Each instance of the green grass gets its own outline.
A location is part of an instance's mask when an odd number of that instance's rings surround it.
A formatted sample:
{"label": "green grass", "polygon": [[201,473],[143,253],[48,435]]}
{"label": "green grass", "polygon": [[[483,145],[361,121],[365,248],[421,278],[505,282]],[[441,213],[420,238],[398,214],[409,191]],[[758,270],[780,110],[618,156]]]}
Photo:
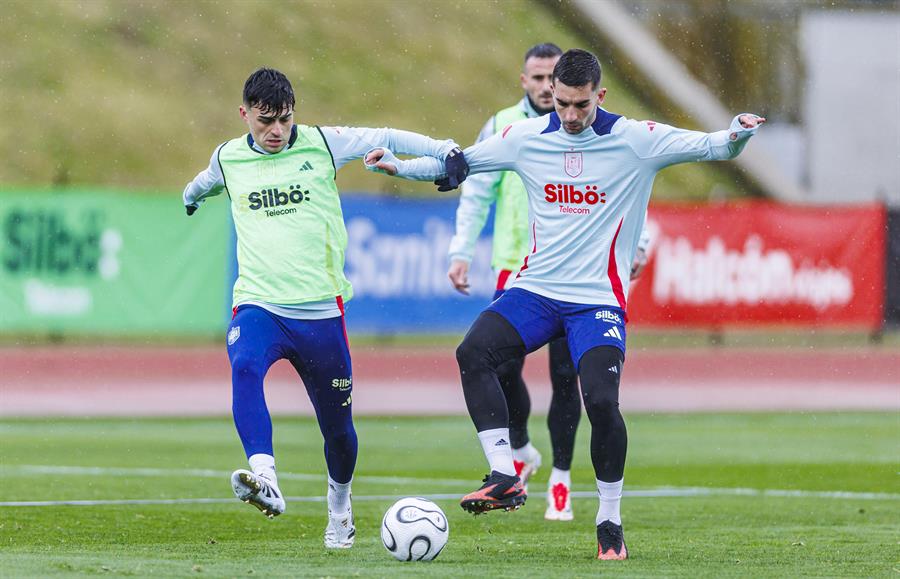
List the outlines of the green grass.
{"label": "green grass", "polygon": [[[6,118],[22,121],[0,123],[0,156],[17,161],[0,165],[0,184],[22,186],[73,185],[150,189],[177,197],[187,181],[206,167],[215,146],[246,131],[237,111],[244,81],[255,68],[269,66],[281,69],[292,79],[297,96],[297,121],[305,124],[396,127],[471,144],[489,116],[521,99],[518,75],[524,51],[538,42],[554,41],[563,48],[580,47],[604,53],[602,43],[588,44],[561,21],[559,11],[535,0],[461,0],[457,2],[362,0],[280,2],[278,10],[262,0],[188,2],[184,0],[118,1],[6,0],[0,13],[0,36],[16,40],[5,44],[0,64]],[[706,199],[711,192],[740,193],[740,186],[724,164],[688,164],[664,171],[656,183],[657,197]],[[647,106],[642,95],[626,88],[614,62],[603,62],[608,109],[635,118],[672,122]],[[337,182],[342,190],[435,194],[433,186],[373,175],[357,163],[343,169]]]}
{"label": "green grass", "polygon": [[[596,498],[576,499],[574,523],[543,522],[543,500],[535,495],[518,513],[494,513],[476,518],[464,514],[451,499],[437,500],[450,517],[451,543],[434,563],[396,563],[381,546],[378,531],[381,516],[392,500],[365,500],[368,495],[461,495],[476,484],[485,467],[471,424],[466,417],[357,419],[361,451],[354,487],[358,540],[349,552],[327,552],[320,543],[325,517],[322,503],[292,501],[285,515],[271,521],[230,497],[227,472],[245,463],[229,419],[113,420],[0,420],[2,501],[105,499],[223,498],[220,504],[0,507],[0,576],[110,575],[115,576],[184,576],[545,577],[598,575],[611,569],[616,575],[688,577],[759,576],[896,576],[898,565],[898,439],[900,419],[891,413],[823,413],[817,414],[629,415],[630,446],[625,490],[677,487],[735,488],[892,494],[878,498],[827,498],[806,492],[795,496],[714,494],[700,497],[662,498],[625,497],[622,510],[631,559],[621,564],[594,561]],[[275,432],[282,491],[293,498],[323,495],[321,444],[317,426],[310,419],[275,417]],[[575,490],[593,490],[587,447],[589,432],[583,419],[573,473]],[[549,449],[542,419],[533,419],[532,436],[539,449]],[[118,470],[83,474],[61,471],[64,466]],[[542,469],[530,489],[543,491],[549,468]],[[35,465],[55,467],[43,474]]]}

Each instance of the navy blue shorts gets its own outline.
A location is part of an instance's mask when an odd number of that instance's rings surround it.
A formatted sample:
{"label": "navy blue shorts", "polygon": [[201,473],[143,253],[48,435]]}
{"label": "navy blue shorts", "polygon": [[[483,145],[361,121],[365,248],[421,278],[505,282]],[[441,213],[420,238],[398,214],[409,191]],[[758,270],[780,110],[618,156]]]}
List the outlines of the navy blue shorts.
{"label": "navy blue shorts", "polygon": [[352,364],[343,316],[316,320],[302,320],[285,318],[253,305],[241,305],[232,320],[227,335],[228,352],[233,368],[238,360],[242,367],[254,370],[250,373],[265,376],[269,367],[279,359],[286,359],[294,366],[304,383],[318,415],[321,410],[349,412],[352,388]]}
{"label": "navy blue shorts", "polygon": [[514,287],[502,293],[487,309],[504,317],[517,331],[525,344],[528,353],[532,352],[558,337],[566,335],[573,361],[577,368],[583,355],[591,349],[600,346],[614,346],[625,354],[626,345],[625,312],[616,306],[579,304],[557,300]]}

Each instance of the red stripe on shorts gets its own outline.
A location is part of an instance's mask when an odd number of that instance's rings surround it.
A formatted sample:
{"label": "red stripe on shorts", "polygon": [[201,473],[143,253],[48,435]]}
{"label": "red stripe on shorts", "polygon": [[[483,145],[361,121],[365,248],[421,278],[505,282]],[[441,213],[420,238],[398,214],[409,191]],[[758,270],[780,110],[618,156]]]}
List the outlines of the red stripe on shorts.
{"label": "red stripe on shorts", "polygon": [[343,333],[344,333],[345,341],[349,351],[350,344],[347,332],[346,326],[344,305],[342,297],[340,295],[336,297],[336,302],[339,309],[341,313]]}

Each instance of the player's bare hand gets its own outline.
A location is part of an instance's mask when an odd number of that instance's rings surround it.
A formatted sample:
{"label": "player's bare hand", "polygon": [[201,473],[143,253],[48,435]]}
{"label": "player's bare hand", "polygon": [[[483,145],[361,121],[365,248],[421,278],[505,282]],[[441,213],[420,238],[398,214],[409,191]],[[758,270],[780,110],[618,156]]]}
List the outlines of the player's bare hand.
{"label": "player's bare hand", "polygon": [[750,129],[761,125],[766,122],[766,118],[758,116],[754,114],[744,114],[740,115],[738,119],[742,127]]}
{"label": "player's bare hand", "polygon": [[393,163],[384,161],[385,153],[385,149],[378,148],[371,151],[366,155],[364,160],[367,167],[378,169],[391,176],[395,176],[398,171],[397,166]]}
{"label": "player's bare hand", "polygon": [[465,295],[469,295],[469,288],[468,277],[469,263],[461,260],[453,260],[448,271],[448,276],[454,288],[461,293]]}
{"label": "player's bare hand", "polygon": [[648,261],[648,257],[644,249],[638,248],[630,271],[630,280],[633,281],[640,277]]}

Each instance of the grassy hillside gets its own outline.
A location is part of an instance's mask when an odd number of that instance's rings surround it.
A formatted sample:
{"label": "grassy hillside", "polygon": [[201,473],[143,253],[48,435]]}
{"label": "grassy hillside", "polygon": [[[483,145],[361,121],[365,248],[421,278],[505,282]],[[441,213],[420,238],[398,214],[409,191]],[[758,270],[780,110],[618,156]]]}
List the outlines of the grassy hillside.
{"label": "grassy hillside", "polygon": [[[337,124],[404,128],[469,144],[489,115],[519,99],[518,68],[525,49],[540,41],[554,41],[565,48],[586,45],[562,25],[553,10],[535,0],[433,2],[406,0],[267,2],[248,0],[242,2],[7,0],[0,14],[0,35],[7,40],[0,61],[5,122],[0,124],[0,185],[103,185],[175,193],[206,164],[215,145],[245,131],[237,113],[243,83],[249,73],[263,64],[281,69],[293,80],[298,96],[297,121],[308,124]],[[656,193],[666,197],[706,197],[712,189],[734,191],[734,179],[720,167],[694,165],[668,169],[658,180]],[[431,192],[432,187],[373,176],[355,165],[343,169],[338,184],[345,190]],[[636,118],[657,118],[617,80],[615,63],[604,63],[609,109]]]}

